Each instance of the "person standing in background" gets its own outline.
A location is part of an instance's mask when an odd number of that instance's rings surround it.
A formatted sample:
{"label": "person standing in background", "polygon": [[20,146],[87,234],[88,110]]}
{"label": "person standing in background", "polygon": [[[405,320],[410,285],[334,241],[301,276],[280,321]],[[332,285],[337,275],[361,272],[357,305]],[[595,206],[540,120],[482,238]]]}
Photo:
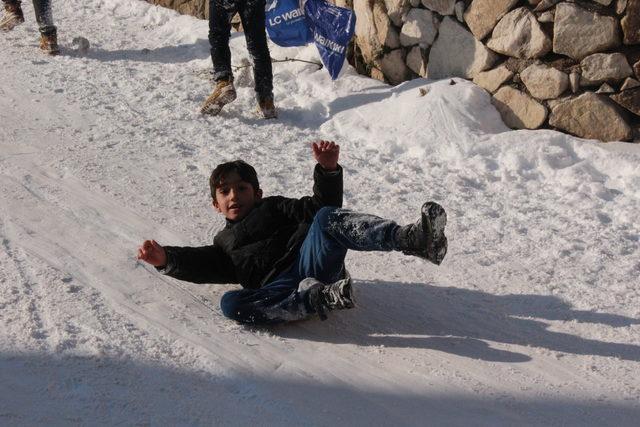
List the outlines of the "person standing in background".
{"label": "person standing in background", "polygon": [[277,114],[273,97],[273,81],[271,59],[267,43],[265,24],[265,0],[209,0],[209,38],[216,86],[213,92],[206,100],[200,110],[202,114],[217,116],[225,105],[236,99],[236,92],[233,82],[233,75],[231,67],[231,55],[229,44],[232,18],[237,12],[240,16],[243,29],[245,33],[246,45],[253,62],[254,78],[257,103],[257,114],[261,117],[267,119],[277,118]]}
{"label": "person standing in background", "polygon": [[[53,20],[50,0],[33,0],[33,4],[38,25],[41,36],[40,41],[40,48],[45,52],[51,55],[55,55],[59,54],[59,47],[57,43],[57,30],[53,22]],[[18,25],[24,22],[24,15],[21,6],[21,0],[3,0],[5,12],[0,21],[0,30],[5,31],[10,31]]]}

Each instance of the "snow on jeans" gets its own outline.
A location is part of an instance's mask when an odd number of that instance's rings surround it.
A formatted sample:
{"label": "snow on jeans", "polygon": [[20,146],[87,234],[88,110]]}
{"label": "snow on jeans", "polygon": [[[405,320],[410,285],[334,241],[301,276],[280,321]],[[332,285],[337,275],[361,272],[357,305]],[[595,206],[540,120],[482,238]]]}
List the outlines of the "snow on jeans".
{"label": "snow on jeans", "polygon": [[298,289],[300,282],[307,277],[313,277],[325,283],[332,283],[342,278],[345,258],[347,250],[368,251],[390,251],[395,249],[394,236],[398,226],[395,222],[370,215],[333,207],[324,207],[318,211],[296,259],[290,269],[282,273],[273,281],[259,289],[246,289],[226,292],[221,299],[221,307],[225,316],[242,323],[255,324],[270,324],[303,319],[311,315],[303,303],[303,290]]}
{"label": "snow on jeans", "polygon": [[209,22],[209,39],[211,47],[211,54],[214,71],[214,77],[216,81],[227,78],[232,77],[231,62],[231,54],[229,46],[229,42],[231,27],[231,20],[236,12],[239,13],[244,31],[248,50],[253,60],[255,90],[259,99],[272,98],[272,68],[265,27],[265,0],[209,0],[210,11]]}

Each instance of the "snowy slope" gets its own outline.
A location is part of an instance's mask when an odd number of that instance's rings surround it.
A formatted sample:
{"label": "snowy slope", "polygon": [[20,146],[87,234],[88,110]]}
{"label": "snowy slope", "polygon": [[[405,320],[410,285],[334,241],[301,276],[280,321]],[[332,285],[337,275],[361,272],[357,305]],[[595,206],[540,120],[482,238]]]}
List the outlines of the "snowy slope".
{"label": "snowy slope", "polygon": [[[39,54],[31,2],[23,2],[28,23],[0,37],[0,323],[0,425],[134,424],[153,425],[637,425],[640,411],[640,147],[628,143],[599,144],[548,131],[511,131],[503,125],[487,94],[469,82],[415,80],[393,88],[357,75],[348,66],[335,83],[312,63],[292,62],[274,63],[276,100],[281,112],[278,121],[260,121],[253,114],[252,81],[239,75],[239,98],[217,118],[202,118],[196,111],[210,90],[207,23],[134,0],[60,0],[53,6],[64,54],[53,59]],[[256,166],[266,194],[304,195],[310,191],[313,164],[308,142],[320,137],[340,142],[346,177],[345,206],[410,223],[425,199],[442,202],[449,214],[449,253],[441,268],[399,254],[351,253],[347,260],[358,294],[358,309],[333,314],[328,322],[311,321],[269,329],[247,329],[223,318],[218,307],[220,295],[236,286],[193,285],[164,277],[134,260],[138,243],[152,237],[164,244],[206,244],[224,223],[211,209],[206,180],[218,162],[242,157]],[[272,48],[272,57],[318,60],[314,46],[301,49]],[[248,56],[241,34],[231,37],[235,65]],[[73,50],[71,40],[80,35],[93,43],[86,55]]]}

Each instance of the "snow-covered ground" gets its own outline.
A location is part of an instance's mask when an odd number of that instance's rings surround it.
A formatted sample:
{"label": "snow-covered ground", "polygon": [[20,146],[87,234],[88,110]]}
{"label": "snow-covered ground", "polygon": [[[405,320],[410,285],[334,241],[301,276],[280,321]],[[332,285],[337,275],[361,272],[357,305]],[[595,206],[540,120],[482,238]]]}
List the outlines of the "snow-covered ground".
{"label": "snow-covered ground", "polygon": [[[281,117],[273,122],[255,118],[251,79],[239,75],[239,98],[217,118],[202,118],[196,110],[210,91],[207,23],[135,0],[59,0],[53,6],[64,54],[50,59],[39,52],[31,2],[22,2],[28,22],[0,39],[0,425],[124,424],[129,425],[639,425],[640,401],[640,146],[620,143],[602,144],[548,131],[511,131],[503,125],[486,92],[468,82],[415,80],[393,88],[357,75],[348,66],[336,82],[311,63],[275,62],[275,94]],[[211,209],[207,180],[213,166],[240,157],[257,166],[265,194],[304,195],[310,192],[313,163],[309,143],[316,138],[332,139],[341,144],[347,207],[411,223],[424,200],[438,200],[449,211],[449,254],[440,268],[400,254],[351,253],[347,260],[358,294],[358,308],[333,314],[327,322],[311,321],[268,329],[247,329],[223,318],[218,307],[219,296],[236,286],[194,285],[164,277],[134,259],[138,243],[149,237],[166,244],[208,244],[224,220]],[[314,46],[301,49],[272,48],[272,57],[319,60]],[[247,56],[242,34],[232,35],[234,65]],[[88,37],[93,47],[84,55],[70,47],[75,36]]]}

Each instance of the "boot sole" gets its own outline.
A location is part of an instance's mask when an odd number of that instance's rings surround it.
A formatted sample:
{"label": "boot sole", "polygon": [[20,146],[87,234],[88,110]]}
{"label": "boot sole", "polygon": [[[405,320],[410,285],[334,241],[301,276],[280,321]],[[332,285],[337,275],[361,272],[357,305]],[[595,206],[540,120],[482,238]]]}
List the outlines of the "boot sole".
{"label": "boot sole", "polygon": [[56,56],[60,54],[60,50],[59,48],[54,50],[50,50],[41,48],[42,52],[48,55],[52,56]]}
{"label": "boot sole", "polygon": [[258,117],[262,119],[268,120],[271,119],[277,119],[278,115],[276,111],[272,112],[274,113],[265,114],[263,110],[258,106],[255,112],[257,116]]}
{"label": "boot sole", "polygon": [[447,250],[447,239],[444,233],[447,221],[447,217],[444,208],[435,202],[427,202],[422,207],[421,211],[423,228],[427,235],[427,247],[425,255],[428,260],[437,265],[440,265],[446,254]]}
{"label": "boot sole", "polygon": [[210,102],[206,101],[200,110],[202,114],[214,116],[218,115],[224,106],[232,102],[236,99],[237,95],[235,91],[230,91],[230,92],[223,94],[216,99]]}

